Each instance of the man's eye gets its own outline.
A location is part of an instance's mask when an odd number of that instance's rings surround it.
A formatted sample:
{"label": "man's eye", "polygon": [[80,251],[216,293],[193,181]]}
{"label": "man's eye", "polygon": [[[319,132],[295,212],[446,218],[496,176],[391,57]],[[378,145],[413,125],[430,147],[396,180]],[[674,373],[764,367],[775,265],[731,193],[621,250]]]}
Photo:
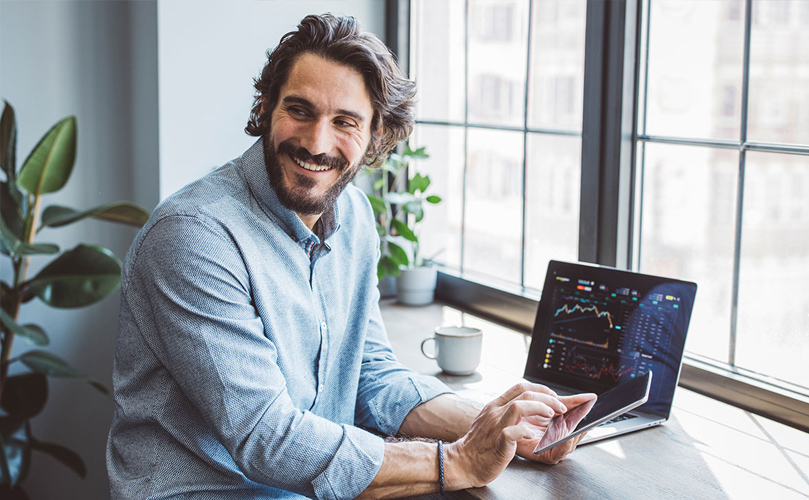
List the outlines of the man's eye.
{"label": "man's eye", "polygon": [[307,114],[305,110],[301,108],[295,107],[290,107],[292,108],[288,108],[289,113],[293,115],[300,116],[306,116]]}
{"label": "man's eye", "polygon": [[340,127],[353,127],[354,125],[353,123],[345,120],[338,119],[334,121],[335,125],[339,126]]}

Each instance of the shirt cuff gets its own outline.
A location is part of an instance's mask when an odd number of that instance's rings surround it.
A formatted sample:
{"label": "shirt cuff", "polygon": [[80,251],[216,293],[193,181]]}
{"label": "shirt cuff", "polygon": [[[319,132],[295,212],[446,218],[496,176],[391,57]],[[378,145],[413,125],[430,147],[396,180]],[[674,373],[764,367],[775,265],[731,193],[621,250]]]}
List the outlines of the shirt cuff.
{"label": "shirt cuff", "polygon": [[377,428],[385,434],[390,435],[397,434],[405,418],[417,406],[442,394],[451,393],[451,389],[435,377],[412,373],[407,376],[409,383],[391,384],[374,396],[369,402],[370,411],[378,424]]}
{"label": "shirt cuff", "polygon": [[336,453],[325,470],[313,479],[312,484],[317,499],[329,500],[351,499],[356,497],[369,486],[378,473],[383,461],[385,444],[383,439],[359,428],[343,424],[343,439]]}

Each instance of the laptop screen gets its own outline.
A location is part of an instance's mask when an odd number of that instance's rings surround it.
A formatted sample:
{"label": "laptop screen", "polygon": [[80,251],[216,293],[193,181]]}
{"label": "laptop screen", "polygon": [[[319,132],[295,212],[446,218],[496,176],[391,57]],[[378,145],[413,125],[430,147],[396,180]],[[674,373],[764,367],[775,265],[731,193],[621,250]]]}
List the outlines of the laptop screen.
{"label": "laptop screen", "polygon": [[627,380],[652,371],[654,375],[649,400],[640,409],[668,417],[680,371],[687,330],[697,287],[693,283],[596,266],[550,261],[533,330],[531,346],[525,372],[526,379],[563,386],[573,391],[601,393]]}

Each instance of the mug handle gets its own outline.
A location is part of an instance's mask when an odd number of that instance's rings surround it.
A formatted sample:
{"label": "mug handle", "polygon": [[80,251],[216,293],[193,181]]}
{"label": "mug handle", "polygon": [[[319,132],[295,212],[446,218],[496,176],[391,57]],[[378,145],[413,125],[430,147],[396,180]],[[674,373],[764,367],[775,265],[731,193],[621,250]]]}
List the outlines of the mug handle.
{"label": "mug handle", "polygon": [[425,357],[435,360],[436,359],[434,355],[432,356],[428,354],[425,350],[425,344],[429,341],[435,341],[435,337],[430,337],[425,339],[424,339],[421,344],[421,351]]}

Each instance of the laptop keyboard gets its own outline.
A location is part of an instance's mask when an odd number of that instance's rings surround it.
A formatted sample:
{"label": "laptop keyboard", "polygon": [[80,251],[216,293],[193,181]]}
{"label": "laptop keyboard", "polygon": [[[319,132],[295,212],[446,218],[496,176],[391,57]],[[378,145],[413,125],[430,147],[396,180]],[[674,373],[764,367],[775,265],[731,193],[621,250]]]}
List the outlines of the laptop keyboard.
{"label": "laptop keyboard", "polygon": [[630,413],[626,413],[621,415],[620,415],[600,425],[606,425],[615,423],[630,419],[635,418],[638,416]]}

